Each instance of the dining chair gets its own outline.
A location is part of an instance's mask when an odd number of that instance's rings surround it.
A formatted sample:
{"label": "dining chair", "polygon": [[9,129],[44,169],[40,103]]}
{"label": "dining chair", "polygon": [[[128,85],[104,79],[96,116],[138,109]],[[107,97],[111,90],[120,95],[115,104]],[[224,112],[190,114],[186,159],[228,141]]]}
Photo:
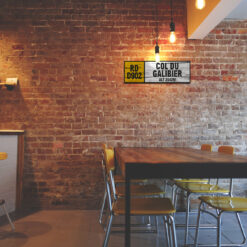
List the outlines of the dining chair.
{"label": "dining chair", "polygon": [[[116,184],[121,183],[125,183],[125,178],[120,174],[114,174],[114,180]],[[135,184],[138,183],[146,183],[147,181],[147,179],[133,179],[131,182]],[[102,146],[102,156],[104,156],[104,150],[108,148],[114,149],[113,148],[113,147],[106,145],[108,144],[103,143]]]}
{"label": "dining chair", "polygon": [[[172,199],[174,204],[175,202],[174,203],[175,197],[175,192],[177,185],[176,187],[176,182],[184,182],[188,183],[186,182],[195,183],[208,183],[209,181],[209,179],[174,179],[171,181],[172,191]],[[201,146],[201,150],[203,151],[207,151],[211,152],[212,150],[212,145],[210,144],[202,144]],[[165,187],[165,189],[167,185],[166,183]],[[166,189],[165,190],[166,192]]]}
{"label": "dining chair", "polygon": [[[162,216],[164,222],[167,246],[177,247],[177,242],[175,225],[173,216],[175,209],[170,199],[162,197],[156,198],[135,198],[131,197],[131,208],[130,212],[131,216],[156,216],[154,217]],[[105,149],[105,159],[106,167],[105,182],[107,190],[107,195],[110,212],[110,214],[106,230],[104,242],[103,243],[103,247],[107,247],[109,240],[112,224],[113,218],[116,216],[121,216],[125,215],[125,197],[118,197],[115,193],[116,190],[114,181],[113,180],[112,172],[113,170],[111,162],[112,158],[114,155],[114,150],[110,149]]]}
{"label": "dining chair", "polygon": [[[101,205],[100,213],[99,218],[99,223],[102,224],[102,220],[104,212],[106,200],[107,199],[107,195],[106,186],[104,192],[104,193]],[[116,184],[120,183],[124,183],[125,181],[124,177],[120,174],[121,175],[117,174],[114,174],[114,181]],[[102,143],[102,157],[104,157],[104,150],[108,148],[114,149],[112,147],[107,145],[108,144]],[[102,158],[102,166],[103,176],[105,176],[105,166]],[[139,181],[142,182],[146,182],[143,180]],[[136,182],[135,180],[134,182]]]}
{"label": "dining chair", "polygon": [[[15,228],[15,227],[8,213],[5,205],[5,201],[4,199],[0,199],[0,205],[8,220],[11,227],[14,232]],[[0,160],[6,160],[8,156],[6,152],[0,152]]]}
{"label": "dining chair", "polygon": [[[228,246],[238,246],[245,245],[246,243],[246,235],[239,214],[242,213],[247,212],[247,198],[237,197],[222,197],[224,196],[217,197],[207,196],[203,196],[198,198],[202,201],[200,202],[198,213],[197,220],[196,232],[194,246],[196,247],[197,245],[199,233],[201,212],[207,213],[212,216],[217,220],[217,247],[221,247],[222,245],[222,238],[221,234],[222,230],[222,218],[223,214],[230,213],[235,213],[238,223],[243,239],[242,243],[228,244]],[[206,209],[206,206],[210,206],[211,208],[215,209],[215,213],[211,210]],[[208,243],[207,246],[211,246]],[[223,245],[226,246],[226,244]]]}
{"label": "dining chair", "polygon": [[[231,184],[229,184],[229,188],[223,188],[218,185],[218,180],[217,178],[216,183],[217,184],[204,183],[200,183],[192,182],[194,183],[187,182],[183,182],[177,181],[176,184],[177,187],[176,190],[180,189],[186,193],[185,198],[186,196],[186,209],[185,230],[185,237],[184,244],[187,245],[188,239],[188,234],[189,228],[194,228],[197,226],[193,225],[189,225],[190,207],[191,197],[194,196],[198,196],[209,195],[214,196],[221,195],[230,196],[230,192],[231,190],[230,188]],[[233,154],[233,148],[227,148],[225,145],[224,148],[219,147],[218,152],[228,153],[228,154],[232,152]],[[175,191],[175,192],[174,204],[176,208],[177,195],[177,191]],[[205,225],[203,228],[212,228],[212,226]]]}
{"label": "dining chair", "polygon": [[207,151],[211,152],[212,150],[212,145],[210,144],[202,144],[201,147],[202,152],[203,151]]}
{"label": "dining chair", "polygon": [[[115,178],[114,172],[115,170],[115,158],[114,149],[110,147],[108,148],[104,148],[103,150],[102,169],[104,174],[103,176],[107,175],[106,170],[110,169],[109,173],[111,177],[112,187],[114,191],[114,195],[119,198],[124,197],[125,197],[125,184],[123,183],[116,183]],[[134,197],[161,197],[166,193],[160,188],[154,184],[139,184],[136,182],[141,182],[146,180],[135,180],[133,184],[131,184],[131,196]],[[103,214],[104,210],[106,201],[107,193],[106,182],[105,185],[105,190],[102,204],[100,212],[100,216],[99,221],[101,225],[102,223]],[[112,150],[111,154],[106,155],[106,150]],[[147,226],[151,226],[151,220],[149,217],[149,221],[147,225]],[[156,223],[156,229],[157,227],[157,221]],[[107,166],[105,165],[108,164]]]}
{"label": "dining chair", "polygon": [[[174,179],[174,181],[183,182],[188,182],[203,183],[208,183],[208,179],[196,179],[192,178],[194,179]],[[212,145],[210,144],[202,144],[200,149],[203,151],[206,151],[211,152],[212,150]]]}
{"label": "dining chair", "polygon": [[[243,239],[242,243],[228,244],[228,246],[241,246],[246,244],[246,234],[243,227],[240,217],[239,213],[247,212],[247,198],[239,197],[233,197],[233,179],[230,179],[230,196],[215,196],[217,197],[209,196],[203,196],[199,197],[200,203],[198,213],[196,231],[194,246],[197,246],[198,239],[199,235],[200,221],[201,212],[207,213],[212,216],[217,220],[217,247],[221,247],[222,238],[221,234],[222,230],[222,219],[223,213],[235,213],[238,223]],[[224,153],[232,155],[234,152],[234,148],[231,146],[221,146],[218,148],[218,152]],[[206,206],[208,206],[216,210],[214,214],[212,210],[210,212]],[[209,246],[211,245],[206,245]]]}

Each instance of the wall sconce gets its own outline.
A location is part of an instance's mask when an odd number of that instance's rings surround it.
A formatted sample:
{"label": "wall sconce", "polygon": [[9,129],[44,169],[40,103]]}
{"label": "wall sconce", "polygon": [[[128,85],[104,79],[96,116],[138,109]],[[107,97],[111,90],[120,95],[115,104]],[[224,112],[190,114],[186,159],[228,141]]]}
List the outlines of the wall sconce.
{"label": "wall sconce", "polygon": [[176,41],[175,28],[175,23],[173,21],[173,11],[172,4],[172,0],[170,2],[171,12],[171,16],[170,31],[170,35],[169,39],[171,43],[174,43]]}
{"label": "wall sconce", "polygon": [[200,10],[204,8],[205,6],[205,0],[196,0],[195,3],[196,8]]}
{"label": "wall sconce", "polygon": [[15,86],[17,86],[19,81],[18,78],[7,78],[5,83],[0,83],[0,89],[1,87],[2,86],[4,86],[8,89],[6,90],[10,90],[10,91],[14,89]]}

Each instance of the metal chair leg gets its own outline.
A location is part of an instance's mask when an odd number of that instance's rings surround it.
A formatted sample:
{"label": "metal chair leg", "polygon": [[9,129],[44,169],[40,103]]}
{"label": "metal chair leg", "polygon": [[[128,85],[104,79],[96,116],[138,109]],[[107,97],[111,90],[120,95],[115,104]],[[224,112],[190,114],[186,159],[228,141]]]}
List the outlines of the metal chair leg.
{"label": "metal chair leg", "polygon": [[155,216],[155,226],[156,230],[155,228],[157,234],[158,232],[158,216]]}
{"label": "metal chair leg", "polygon": [[170,245],[170,239],[169,232],[168,228],[169,228],[167,216],[163,216],[164,225],[166,238],[167,246],[169,247]]}
{"label": "metal chair leg", "polygon": [[169,218],[171,223],[172,237],[173,243],[173,247],[177,247],[177,242],[176,233],[175,222],[173,216],[170,215]]}
{"label": "metal chair leg", "polygon": [[12,220],[11,220],[9,215],[6,209],[5,204],[4,204],[2,205],[1,205],[3,210],[6,215],[10,225],[11,225],[12,231],[16,230],[15,229],[15,227],[13,223],[12,224]]}
{"label": "metal chair leg", "polygon": [[201,207],[203,207],[203,202],[201,202],[198,209],[197,223],[195,237],[194,243],[194,247],[197,247],[198,236],[199,234],[200,221]]}
{"label": "metal chair leg", "polygon": [[100,224],[102,224],[102,219],[104,211],[105,205],[107,194],[107,192],[105,188],[102,204],[100,212],[99,221]]}
{"label": "metal chair leg", "polygon": [[218,215],[217,222],[218,226],[217,231],[217,247],[221,247],[221,218],[222,214],[221,213]]}
{"label": "metal chair leg", "polygon": [[173,185],[172,190],[172,201],[174,205],[175,209],[176,208],[177,202],[177,193],[178,187],[175,187],[175,185]]}
{"label": "metal chair leg", "polygon": [[172,240],[172,235],[171,226],[171,222],[169,216],[170,215],[167,215],[168,229],[169,243],[171,244],[168,246],[172,246],[173,245]]}
{"label": "metal chair leg", "polygon": [[148,218],[147,226],[149,226],[150,228],[151,224],[151,216],[146,217]]}
{"label": "metal chair leg", "polygon": [[103,247],[107,247],[109,240],[110,233],[113,219],[113,215],[111,213],[110,217],[107,227],[104,241],[103,246]]}
{"label": "metal chair leg", "polygon": [[164,191],[166,194],[167,190],[166,192],[167,188],[167,179],[165,179],[164,182]]}
{"label": "metal chair leg", "polygon": [[236,218],[237,216],[238,223],[240,227],[241,232],[243,237],[243,241],[242,244],[244,245],[246,242],[246,235],[244,230],[243,227],[240,217],[239,213],[237,211],[236,214]]}
{"label": "metal chair leg", "polygon": [[190,205],[190,197],[191,195],[188,191],[187,193],[187,197],[186,195],[187,200],[186,213],[186,218],[185,233],[185,237],[184,244],[186,245],[188,241],[188,235],[189,221]]}

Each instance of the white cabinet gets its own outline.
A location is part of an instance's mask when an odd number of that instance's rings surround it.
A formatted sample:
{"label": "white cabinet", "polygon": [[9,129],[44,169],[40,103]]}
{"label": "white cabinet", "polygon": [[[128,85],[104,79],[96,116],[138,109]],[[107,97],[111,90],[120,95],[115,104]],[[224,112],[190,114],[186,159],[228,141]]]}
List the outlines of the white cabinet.
{"label": "white cabinet", "polygon": [[[0,160],[0,199],[4,199],[6,202],[6,207],[8,212],[13,212],[20,209],[21,205],[22,191],[22,183],[23,165],[24,135],[24,131],[20,130],[0,130],[0,152],[6,152],[8,156],[6,160]],[[4,213],[0,211],[0,217]]]}

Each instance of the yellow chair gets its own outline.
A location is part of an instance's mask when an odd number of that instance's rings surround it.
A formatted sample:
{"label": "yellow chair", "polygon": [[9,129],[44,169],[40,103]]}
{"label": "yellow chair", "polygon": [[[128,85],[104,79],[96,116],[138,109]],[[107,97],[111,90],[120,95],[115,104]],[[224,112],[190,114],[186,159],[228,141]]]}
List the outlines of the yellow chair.
{"label": "yellow chair", "polygon": [[[163,216],[167,242],[167,245],[170,246],[177,247],[177,243],[175,226],[172,214],[176,211],[175,210],[170,199],[166,198],[135,198],[131,197],[131,210],[130,212],[131,216]],[[107,190],[107,194],[110,211],[110,215],[109,220],[107,226],[103,247],[107,247],[110,235],[112,223],[114,216],[120,216],[125,215],[125,198],[120,198],[113,192],[116,191],[115,185],[113,180],[112,182],[113,175],[112,177],[112,170],[113,172],[111,161],[114,156],[114,151],[111,149],[105,149],[105,154],[106,172],[105,181]]]}
{"label": "yellow chair", "polygon": [[230,146],[221,146],[218,148],[218,152],[225,153],[225,154],[229,154],[233,155],[234,151],[234,147]]}
{"label": "yellow chair", "polygon": [[[187,182],[194,183],[192,182],[199,183],[208,183],[208,179],[174,179],[176,185],[177,180],[179,182]],[[207,151],[211,152],[212,150],[212,145],[210,144],[202,144],[201,146],[201,150],[203,151]]]}
{"label": "yellow chair", "polygon": [[[114,180],[116,184],[119,183],[125,183],[125,178],[120,174],[114,174]],[[147,182],[147,179],[134,179],[130,182],[135,183],[143,183]],[[109,148],[113,149],[113,147],[106,145],[108,144],[103,143],[102,146],[103,153],[105,149]]]}
{"label": "yellow chair", "polygon": [[[231,246],[234,246],[239,245],[237,246],[245,245],[246,241],[246,235],[240,219],[239,213],[246,212],[247,212],[247,198],[235,197],[222,197],[203,196],[198,198],[201,200],[201,201],[198,212],[197,223],[195,240],[194,245],[195,247],[197,246],[199,231],[200,222],[200,218],[201,212],[207,213],[216,218],[217,222],[217,247],[221,247],[222,243],[221,238],[221,226],[223,213],[235,213],[237,218],[240,229],[242,234],[243,240],[241,243],[235,244],[231,244]],[[209,211],[205,210],[206,206],[209,206],[215,209],[216,209],[216,213],[214,215],[212,211]],[[209,246],[211,245],[206,245]]]}
{"label": "yellow chair", "polygon": [[[15,230],[15,227],[11,220],[9,215],[6,209],[5,205],[5,201],[4,199],[0,199],[0,205],[2,208],[6,216],[13,231]],[[8,156],[6,152],[0,152],[0,160],[4,160],[7,159]]]}
{"label": "yellow chair", "polygon": [[[116,175],[114,176],[113,174],[115,170],[115,162],[114,149],[112,148],[104,148],[104,153],[102,162],[102,166],[104,174],[110,173],[109,174],[109,176],[111,176],[112,187],[114,191],[113,192],[115,196],[119,198],[124,197],[125,197],[125,185],[123,182],[122,184],[116,183],[115,179]],[[137,184],[133,183],[135,184],[131,184],[131,196],[134,197],[142,197],[153,196],[151,197],[157,196],[161,197],[166,193],[156,185],[152,184]],[[101,208],[99,220],[100,224],[102,224],[103,213],[104,211],[107,193],[106,188],[105,189],[105,190]],[[137,180],[134,182],[142,182],[146,180],[144,180]],[[150,222],[149,222],[148,226],[151,226]]]}
{"label": "yellow chair", "polygon": [[201,147],[202,152],[203,151],[207,151],[211,152],[212,150],[212,145],[210,144],[202,144]]}
{"label": "yellow chair", "polygon": [[[186,245],[188,241],[188,233],[189,227],[196,227],[189,224],[190,204],[190,200],[193,195],[201,196],[204,195],[211,195],[215,196],[220,195],[225,195],[229,196],[230,194],[230,189],[221,188],[218,184],[218,180],[217,179],[217,184],[208,184],[198,183],[192,182],[194,183],[183,182],[177,181],[176,183],[177,189],[180,189],[186,192],[186,202],[187,200],[186,208],[186,212],[185,233],[185,237],[184,244]],[[222,152],[230,154],[233,149],[231,148],[226,148],[226,146],[223,147],[225,148],[219,148],[218,152]],[[176,207],[176,198],[177,192],[175,192],[175,197],[174,202]]]}
{"label": "yellow chair", "polygon": [[[209,182],[209,180],[207,179],[173,179],[172,182],[172,199],[175,204],[175,198],[176,194],[175,196],[176,185],[177,181],[179,183],[183,182],[186,183],[201,183],[205,184]],[[212,145],[210,144],[202,144],[201,146],[201,150],[203,151],[207,151],[211,152],[212,150]],[[165,187],[166,189],[167,183],[166,181]]]}
{"label": "yellow chair", "polygon": [[[221,245],[221,218],[223,213],[226,212],[230,213],[235,213],[237,218],[238,222],[243,238],[243,242],[236,245],[244,245],[246,242],[246,235],[240,219],[239,213],[243,212],[247,212],[247,198],[237,197],[233,197],[232,194],[233,186],[233,182],[231,178],[230,183],[230,196],[227,197],[223,196],[218,197],[208,196],[204,196],[198,197],[201,201],[198,212],[197,224],[196,231],[195,242],[195,246],[197,246],[197,244],[199,232],[200,216],[201,212],[205,212],[210,214],[212,216],[217,219],[217,246],[220,247]],[[218,152],[219,152],[232,155],[234,152],[234,147],[230,146],[221,146],[218,148]],[[207,205],[215,209],[216,209],[216,214],[213,214],[213,213],[206,210],[206,205]]]}
{"label": "yellow chair", "polygon": [[[175,203],[175,194],[176,186],[176,182],[195,183],[207,183],[210,181],[207,179],[173,179],[170,183],[171,188],[172,186],[172,197],[171,195],[173,203]],[[207,151],[211,152],[212,150],[212,145],[210,144],[202,144],[201,146],[201,150],[203,151]],[[167,185],[169,184],[167,179],[165,180],[165,184],[164,188],[165,187],[164,191],[166,192]]]}
{"label": "yellow chair", "polygon": [[[107,194],[106,187],[105,189],[104,194],[101,206],[100,214],[99,219],[99,223],[102,224],[102,219],[104,211],[106,200]],[[114,174],[114,180],[115,184],[124,184],[125,182],[125,180],[123,176],[118,174]],[[136,184],[141,184],[147,182],[147,179],[133,179],[131,182],[131,183]],[[104,158],[104,150],[108,148],[113,149],[113,147],[106,145],[108,144],[102,143],[102,149],[103,153],[102,155]],[[123,196],[124,192],[124,186],[122,185],[119,189],[119,196]],[[102,163],[103,173],[103,177],[105,173],[105,166],[103,161]],[[115,164],[114,162],[115,158],[113,158],[112,165],[112,166],[115,171]],[[134,190],[139,191],[140,194],[140,190],[138,190],[138,186],[136,186]],[[156,186],[155,190],[157,188]],[[149,191],[150,193],[150,190]]]}

